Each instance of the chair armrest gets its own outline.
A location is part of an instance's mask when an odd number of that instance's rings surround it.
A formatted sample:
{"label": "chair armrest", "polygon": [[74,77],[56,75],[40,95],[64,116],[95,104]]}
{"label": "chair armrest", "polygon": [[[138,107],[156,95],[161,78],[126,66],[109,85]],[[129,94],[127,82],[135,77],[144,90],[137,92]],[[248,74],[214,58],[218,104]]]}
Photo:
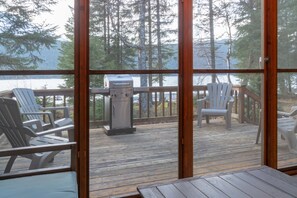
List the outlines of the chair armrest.
{"label": "chair armrest", "polygon": [[277,114],[278,118],[285,117],[289,117],[290,115],[290,113],[281,111],[277,111]]}
{"label": "chair armrest", "polygon": [[[29,127],[35,131],[38,132],[42,131],[43,129],[41,121],[37,119],[33,119],[35,120],[30,120],[23,122],[23,125]],[[33,126],[35,125],[36,127]]]}
{"label": "chair armrest", "polygon": [[51,127],[53,128],[55,127],[54,118],[52,112],[48,112],[50,111],[46,112],[25,112],[20,114],[25,115],[47,115],[49,119]]}
{"label": "chair armrest", "polygon": [[208,99],[209,98],[205,97],[201,99],[198,99],[197,101],[199,106],[199,103],[202,104],[208,100]]}
{"label": "chair armrest", "polygon": [[196,100],[199,102],[203,102],[209,99],[206,97],[205,97],[201,99]]}
{"label": "chair armrest", "polygon": [[[42,136],[55,133],[64,131],[69,130],[74,130],[74,125],[68,125],[66,126],[54,128],[41,132],[36,133],[37,136]],[[70,141],[73,141],[73,138],[71,138]]]}
{"label": "chair armrest", "polygon": [[[76,150],[77,143],[75,142],[64,142],[66,143],[52,144],[33,146],[19,147],[15,148],[5,149],[0,150],[0,158],[3,157],[18,156],[31,154],[35,153],[50,152],[55,151],[70,150],[71,154],[71,163],[70,167],[68,166],[63,166],[50,168],[42,169],[37,169],[12,173],[5,173],[0,175],[0,180],[17,178],[45,174],[61,172],[70,171],[75,170],[75,165],[76,157],[75,159],[77,148]],[[15,195],[15,192],[13,191],[13,195]],[[14,188],[10,189],[13,190]],[[23,196],[18,196],[21,197]]]}
{"label": "chair armrest", "polygon": [[70,142],[68,143],[53,144],[45,145],[33,146],[21,147],[6,149],[4,149],[0,150],[0,157],[3,157],[15,155],[20,155],[36,153],[52,151],[61,150],[65,150],[72,149],[76,147],[76,142]]}
{"label": "chair armrest", "polygon": [[208,101],[208,99],[209,98],[205,97],[201,99],[198,99],[197,101],[198,109],[197,107],[198,111],[202,111],[201,110],[203,107],[206,101]]}
{"label": "chair armrest", "polygon": [[279,117],[292,117],[296,115],[297,115],[297,107],[295,106],[292,107],[290,112],[277,111],[278,118]]}
{"label": "chair armrest", "polygon": [[70,116],[69,111],[69,107],[65,106],[59,106],[55,107],[42,107],[39,109],[44,111],[45,110],[55,111],[56,110],[64,110],[64,116],[65,118],[69,118],[69,114]]}
{"label": "chair armrest", "polygon": [[227,103],[227,108],[229,112],[232,112],[232,108],[234,103],[234,98],[232,97],[230,97],[229,101]]}

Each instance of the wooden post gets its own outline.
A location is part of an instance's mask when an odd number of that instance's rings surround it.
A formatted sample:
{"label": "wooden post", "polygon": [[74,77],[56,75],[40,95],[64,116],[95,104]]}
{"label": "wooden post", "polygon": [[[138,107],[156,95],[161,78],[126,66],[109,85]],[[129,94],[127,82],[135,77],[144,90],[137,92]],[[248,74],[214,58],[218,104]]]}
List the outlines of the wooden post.
{"label": "wooden post", "polygon": [[192,15],[193,9],[193,4],[192,0],[179,0],[179,89],[178,93],[179,97],[179,144],[179,168],[179,178],[189,177],[193,176],[193,79],[193,53],[192,24],[193,19]]}
{"label": "wooden post", "polygon": [[239,119],[239,123],[244,123],[244,112],[245,114],[244,109],[245,109],[244,106],[245,105],[244,102],[245,102],[244,99],[245,90],[246,86],[245,85],[241,85],[239,88],[238,94],[238,98],[239,102],[238,100],[239,108],[238,113]]}
{"label": "wooden post", "polygon": [[77,154],[78,158],[77,163],[77,172],[79,192],[79,197],[89,197],[89,107],[89,41],[89,0],[75,0],[75,43],[75,47],[74,51],[75,55],[75,87],[74,102],[75,110],[74,114],[75,132],[75,139],[77,142]]}
{"label": "wooden post", "polygon": [[264,87],[263,128],[264,132],[263,143],[263,163],[273,168],[277,168],[277,40],[278,42],[277,35],[278,32],[277,27],[277,0],[264,0],[263,3],[263,25],[264,23],[263,32],[263,50],[262,58],[264,66]]}

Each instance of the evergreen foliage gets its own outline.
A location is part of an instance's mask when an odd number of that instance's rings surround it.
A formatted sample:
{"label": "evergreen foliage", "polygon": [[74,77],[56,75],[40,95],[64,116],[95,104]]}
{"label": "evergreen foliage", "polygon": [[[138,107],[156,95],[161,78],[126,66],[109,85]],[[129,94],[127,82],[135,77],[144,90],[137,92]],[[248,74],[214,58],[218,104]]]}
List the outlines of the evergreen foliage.
{"label": "evergreen foliage", "polygon": [[0,49],[1,47],[0,56],[0,67],[2,70],[9,69],[15,70],[34,69],[38,67],[38,63],[44,61],[38,56],[38,52],[44,47],[49,48],[55,44],[58,37],[54,34],[56,27],[45,23],[41,24],[34,22],[34,18],[38,17],[42,13],[51,12],[50,6],[55,4],[57,0],[0,0]]}
{"label": "evergreen foliage", "polygon": [[[260,69],[259,60],[261,56],[261,17],[261,0],[249,0],[245,1],[240,1],[237,5],[237,7],[235,11],[238,16],[237,18],[236,25],[237,32],[236,39],[234,43],[234,57],[238,60],[236,67],[240,69]],[[261,85],[261,75],[253,75],[239,74],[237,75],[241,80],[241,84],[247,85],[254,93],[260,95]]]}

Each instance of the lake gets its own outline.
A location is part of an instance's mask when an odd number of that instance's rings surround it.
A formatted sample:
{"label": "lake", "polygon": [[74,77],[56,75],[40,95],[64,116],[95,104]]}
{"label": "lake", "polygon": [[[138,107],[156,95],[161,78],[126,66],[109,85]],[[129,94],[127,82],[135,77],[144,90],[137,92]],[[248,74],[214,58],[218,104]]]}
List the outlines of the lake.
{"label": "lake", "polygon": [[[64,84],[64,80],[62,79],[50,78],[48,79],[22,79],[4,80],[0,80],[0,91],[11,90],[14,88],[20,88],[22,87],[34,89],[57,89],[59,86]],[[195,75],[193,79],[193,83],[194,85],[198,85],[205,84],[211,81],[211,79],[210,75],[201,75],[197,76]],[[178,79],[176,75],[175,76],[171,75],[172,76],[166,76],[164,77],[163,86],[177,86],[178,84]],[[133,75],[133,81],[134,87],[139,87],[140,85],[140,77],[138,76],[134,77]],[[221,75],[218,77],[221,82],[227,82],[227,78],[226,75]],[[231,76],[232,83],[235,84],[239,84],[239,79],[233,76]],[[158,86],[158,83],[154,82],[153,86]]]}
{"label": "lake", "polygon": [[23,79],[5,80],[0,80],[0,91],[11,90],[14,88],[22,88],[41,89],[57,89],[59,85],[63,85],[64,84],[64,80],[62,79],[56,79],[50,78],[52,79]]}

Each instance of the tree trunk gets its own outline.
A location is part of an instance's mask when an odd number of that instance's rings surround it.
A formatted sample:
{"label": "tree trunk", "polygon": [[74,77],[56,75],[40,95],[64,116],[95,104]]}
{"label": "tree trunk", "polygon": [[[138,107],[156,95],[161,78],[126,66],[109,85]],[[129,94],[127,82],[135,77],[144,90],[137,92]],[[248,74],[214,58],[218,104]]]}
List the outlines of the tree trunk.
{"label": "tree trunk", "polygon": [[[145,0],[140,0],[140,4],[139,23],[140,23],[139,28],[139,54],[138,59],[139,69],[144,70],[146,69],[146,55],[145,36],[145,11],[146,11],[145,7],[146,3]],[[141,106],[143,115],[145,115],[147,111],[147,94],[143,93],[145,94],[141,94]],[[141,83],[141,87],[147,87],[147,76],[148,75],[144,74],[140,77],[141,80],[140,85]]]}
{"label": "tree trunk", "polygon": [[117,0],[117,27],[116,32],[117,30],[116,35],[116,63],[118,67],[118,68],[123,69],[120,59],[121,56],[120,55],[121,51],[120,46],[120,0]]}
{"label": "tree trunk", "polygon": [[104,37],[103,35],[104,39],[104,51],[106,54],[107,48],[107,22],[108,14],[107,7],[106,3],[107,5],[107,0],[105,0],[104,3],[104,9],[103,7],[104,11],[104,18],[103,22],[104,20],[103,27],[104,31],[103,31],[104,33]]}
{"label": "tree trunk", "polygon": [[[162,55],[162,51],[161,34],[161,30],[160,13],[160,0],[156,0],[157,4],[157,14],[156,18],[157,22],[156,27],[157,25],[157,50],[158,64],[157,62],[158,68],[159,70],[163,69]],[[161,74],[159,74],[159,86],[162,87],[163,87],[163,75]],[[159,97],[159,102],[162,102],[163,100],[163,96],[161,93]]]}
{"label": "tree trunk", "polygon": [[[110,54],[110,16],[109,9],[107,9],[107,25],[106,23],[107,31],[107,52],[106,50],[107,54]],[[107,0],[107,4],[108,2],[108,0]]]}
{"label": "tree trunk", "polygon": [[[153,58],[153,52],[152,35],[152,22],[151,17],[152,19],[151,8],[151,0],[148,0],[148,66],[149,70],[152,70]],[[153,78],[152,74],[149,74],[149,80],[148,78],[149,83],[149,87],[152,87],[153,82],[152,78]],[[148,98],[149,100],[149,105],[152,104],[152,94],[149,94]]]}
{"label": "tree trunk", "polygon": [[[211,59],[210,64],[212,69],[215,69],[215,64],[216,66],[215,59],[215,45],[214,28],[214,21],[213,16],[214,18],[213,7],[213,0],[209,0],[209,22],[210,28],[209,26],[210,32],[210,45]],[[212,74],[212,81],[213,83],[216,82],[216,74]]]}

